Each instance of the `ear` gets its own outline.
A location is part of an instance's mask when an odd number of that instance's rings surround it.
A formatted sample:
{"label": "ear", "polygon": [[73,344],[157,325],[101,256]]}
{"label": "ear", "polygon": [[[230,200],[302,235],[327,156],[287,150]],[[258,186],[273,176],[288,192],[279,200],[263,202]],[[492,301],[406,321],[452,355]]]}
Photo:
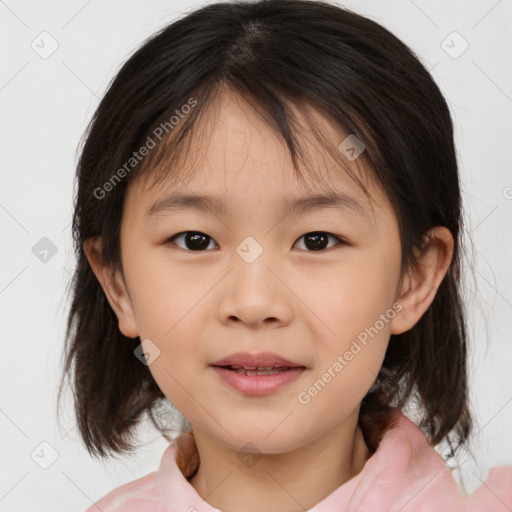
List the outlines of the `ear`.
{"label": "ear", "polygon": [[409,330],[417,323],[433,301],[440,285],[450,265],[453,254],[454,241],[450,231],[445,226],[438,226],[431,229],[426,235],[425,244],[422,251],[418,255],[418,262],[415,268],[410,271],[404,279],[397,301],[401,304],[402,308],[391,322],[391,334],[400,334]]}
{"label": "ear", "polygon": [[133,306],[124,281],[123,277],[119,271],[113,269],[103,261],[101,247],[101,240],[98,238],[89,238],[83,243],[84,251],[91,267],[103,290],[109,303],[117,317],[120,331],[126,336],[130,338],[134,338],[138,336],[138,331]]}

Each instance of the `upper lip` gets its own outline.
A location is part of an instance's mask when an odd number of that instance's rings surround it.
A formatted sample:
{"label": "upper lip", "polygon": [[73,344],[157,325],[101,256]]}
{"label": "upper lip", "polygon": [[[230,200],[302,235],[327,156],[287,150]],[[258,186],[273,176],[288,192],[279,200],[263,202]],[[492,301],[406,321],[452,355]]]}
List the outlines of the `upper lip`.
{"label": "upper lip", "polygon": [[257,368],[280,367],[303,367],[303,365],[293,362],[273,353],[269,352],[256,353],[238,352],[239,353],[234,353],[218,361],[211,363],[212,366],[239,366],[247,368]]}

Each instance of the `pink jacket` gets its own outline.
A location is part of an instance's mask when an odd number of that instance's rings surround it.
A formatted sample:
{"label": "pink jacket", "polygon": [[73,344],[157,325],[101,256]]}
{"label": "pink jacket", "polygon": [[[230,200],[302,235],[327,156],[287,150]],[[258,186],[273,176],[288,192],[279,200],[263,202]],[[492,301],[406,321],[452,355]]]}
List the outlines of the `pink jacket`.
{"label": "pink jacket", "polygon": [[[360,473],[340,486],[307,512],[512,512],[512,465],[492,468],[485,481],[470,496],[461,492],[443,459],[428,442],[422,431],[399,411],[396,422],[384,435],[376,451],[368,460]],[[199,462],[193,436],[183,432],[173,440],[163,454],[158,470],[113,490],[85,512],[207,512],[222,512],[207,503],[199,496],[185,476],[192,475]]]}

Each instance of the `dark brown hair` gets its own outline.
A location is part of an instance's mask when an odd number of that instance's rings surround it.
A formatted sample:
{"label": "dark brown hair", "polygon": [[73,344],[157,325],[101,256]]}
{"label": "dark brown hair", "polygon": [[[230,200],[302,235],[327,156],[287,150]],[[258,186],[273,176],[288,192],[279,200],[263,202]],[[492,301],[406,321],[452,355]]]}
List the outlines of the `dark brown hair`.
{"label": "dark brown hair", "polygon": [[[165,431],[153,414],[166,399],[147,367],[133,355],[141,340],[127,338],[119,331],[116,317],[86,258],[82,244],[90,237],[101,237],[103,261],[122,271],[120,248],[120,225],[126,187],[137,175],[165,176],[180,154],[190,156],[200,113],[215,100],[221,88],[227,88],[252,104],[287,145],[297,172],[299,160],[306,161],[298,142],[300,131],[293,109],[305,113],[306,105],[312,106],[348,133],[356,135],[366,146],[359,158],[390,198],[400,227],[402,275],[416,263],[429,228],[447,226],[455,240],[452,263],[430,307],[414,327],[403,334],[391,336],[385,359],[375,382],[360,406],[360,424],[369,445],[374,450],[380,440],[377,434],[390,417],[391,408],[416,403],[421,417],[420,426],[433,444],[445,441],[456,449],[467,441],[473,423],[468,405],[466,321],[461,296],[462,207],[452,121],[446,101],[435,82],[413,51],[382,26],[349,10],[322,1],[296,0],[231,1],[209,4],[174,21],[145,42],[120,69],[97,108],[82,141],[77,173],[73,233],[77,264],[70,288],[72,299],[68,320],[59,402],[65,377],[71,382],[79,431],[90,453],[99,457],[133,451],[133,430],[146,413],[161,433]],[[179,114],[192,97],[195,103],[172,129],[168,127],[157,148],[127,170],[126,163],[173,114]],[[324,145],[341,161],[341,150]]]}

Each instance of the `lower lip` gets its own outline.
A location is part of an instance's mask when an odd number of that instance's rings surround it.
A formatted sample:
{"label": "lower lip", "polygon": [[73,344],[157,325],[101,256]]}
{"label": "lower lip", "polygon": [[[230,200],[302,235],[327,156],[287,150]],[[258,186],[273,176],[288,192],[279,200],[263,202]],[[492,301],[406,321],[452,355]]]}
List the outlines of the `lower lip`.
{"label": "lower lip", "polygon": [[277,390],[283,386],[297,379],[305,369],[304,367],[295,367],[279,373],[267,375],[245,375],[222,367],[212,366],[224,383],[237,390],[243,393],[251,395],[264,395],[269,394]]}

